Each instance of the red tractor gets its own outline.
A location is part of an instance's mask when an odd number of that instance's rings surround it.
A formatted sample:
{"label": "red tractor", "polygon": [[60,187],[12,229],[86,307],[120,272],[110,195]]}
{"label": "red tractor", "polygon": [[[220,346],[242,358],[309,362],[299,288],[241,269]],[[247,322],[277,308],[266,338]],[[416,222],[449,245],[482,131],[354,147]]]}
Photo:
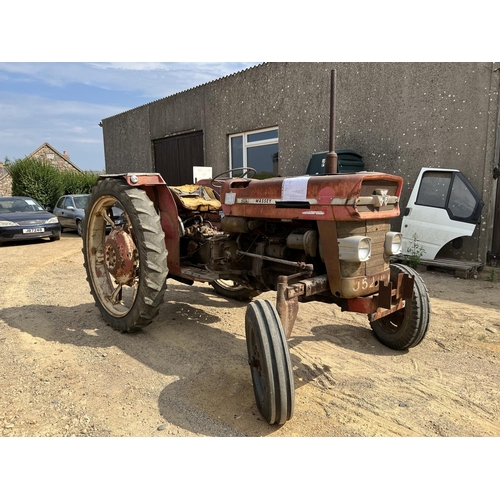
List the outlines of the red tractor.
{"label": "red tractor", "polygon": [[[336,174],[336,159],[331,140],[325,175],[256,180],[252,178],[253,169],[224,172],[211,180],[212,186],[202,185],[167,186],[159,174],[132,173],[101,176],[92,191],[86,209],[83,236],[84,261],[91,292],[104,319],[113,328],[122,332],[134,332],[151,323],[162,305],[168,277],[190,285],[195,281],[210,283],[220,295],[247,302],[265,291],[276,291],[276,303],[259,299],[249,302],[244,320],[249,362],[257,406],[269,424],[284,424],[294,413],[294,381],[287,341],[291,334],[300,302],[318,301],[339,305],[342,310],[366,314],[376,339],[390,348],[403,351],[420,343],[428,330],[430,315],[428,291],[420,276],[411,267],[390,263],[390,258],[401,251],[402,235],[390,229],[391,219],[399,215],[403,178],[389,174],[365,172]],[[124,223],[115,223],[112,209],[117,204],[124,212]],[[236,172],[245,177],[227,177]]]}

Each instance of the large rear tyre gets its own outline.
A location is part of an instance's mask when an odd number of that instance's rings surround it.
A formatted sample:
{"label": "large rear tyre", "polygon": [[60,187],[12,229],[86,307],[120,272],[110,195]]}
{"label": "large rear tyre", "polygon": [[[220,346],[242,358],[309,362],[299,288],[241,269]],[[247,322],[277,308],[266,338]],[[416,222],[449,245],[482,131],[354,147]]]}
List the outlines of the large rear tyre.
{"label": "large rear tyre", "polygon": [[210,284],[218,294],[227,298],[233,299],[241,301],[250,301],[254,297],[260,294],[261,292],[245,287],[236,283],[231,280],[224,280],[220,279],[211,282]]}
{"label": "large rear tyre", "polygon": [[406,300],[405,307],[385,317],[370,323],[372,329],[375,337],[383,344],[391,349],[400,350],[408,349],[416,346],[423,340],[428,330],[430,319],[430,304],[428,292],[425,284],[419,274],[409,266],[398,264],[391,264],[391,280],[393,283],[397,282],[397,274],[404,273],[414,276],[414,281],[413,298],[410,300]]}
{"label": "large rear tyre", "polygon": [[[167,264],[167,254],[161,222],[152,202],[143,190],[131,187],[122,178],[105,178],[97,182],[93,189],[86,207],[83,228],[83,246],[84,262],[91,293],[105,321],[113,328],[122,332],[135,332],[151,323],[163,301],[168,271]],[[116,227],[113,218],[112,208],[117,202],[123,210],[126,223]],[[107,236],[107,224],[111,226],[111,230]]]}
{"label": "large rear tyre", "polygon": [[245,318],[245,327],[248,358],[257,406],[261,414],[269,424],[283,424],[292,417],[294,408],[294,386],[292,366],[287,342],[280,318],[274,306],[267,300],[256,300],[248,305]]}

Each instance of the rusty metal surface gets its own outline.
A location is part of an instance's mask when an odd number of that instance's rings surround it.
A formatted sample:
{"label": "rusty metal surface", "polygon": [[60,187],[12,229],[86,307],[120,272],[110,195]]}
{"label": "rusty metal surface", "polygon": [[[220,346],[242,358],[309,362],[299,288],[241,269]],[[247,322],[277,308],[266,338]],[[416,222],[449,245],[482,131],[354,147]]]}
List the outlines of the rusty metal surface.
{"label": "rusty metal surface", "polygon": [[335,150],[335,145],[336,105],[336,69],[331,70],[330,102],[330,119],[329,142],[329,152],[326,157],[325,166],[325,174],[336,174],[338,171],[338,156]]}
{"label": "rusty metal surface", "polygon": [[131,286],[136,276],[136,270],[138,266],[138,252],[131,236],[120,227],[112,230],[106,238],[104,250],[104,263],[108,272],[112,275],[118,284]]}
{"label": "rusty metal surface", "polygon": [[[330,289],[333,295],[337,297],[341,297],[341,282],[340,265],[337,240],[337,230],[335,222],[318,221],[320,255],[324,262],[326,267]],[[334,241],[334,245],[330,243]]]}
{"label": "rusty metal surface", "polygon": [[385,309],[389,309],[391,307],[392,303],[393,290],[391,281],[386,282],[381,282],[379,286],[378,302],[378,306]]}
{"label": "rusty metal surface", "polygon": [[312,264],[308,264],[304,262],[297,262],[281,259],[253,253],[245,252],[239,250],[235,253],[253,258],[265,260],[282,264],[307,270],[311,272],[315,269]]}
{"label": "rusty metal surface", "polygon": [[370,321],[375,321],[405,307],[405,301],[412,299],[413,295],[414,277],[404,273],[399,273],[395,283],[388,280],[380,283],[379,293],[364,297],[353,298],[349,298],[344,301],[342,305],[342,311],[347,311],[368,314]]}
{"label": "rusty metal surface", "polygon": [[411,276],[405,273],[399,273],[398,276],[397,289],[396,294],[396,298],[411,300],[413,298],[414,282],[414,276]]}
{"label": "rusty metal surface", "polygon": [[[122,176],[127,182],[131,186],[135,187],[148,186],[161,185],[165,185],[165,182],[161,175],[157,173],[126,173],[114,175],[114,177],[118,176]],[[113,177],[111,176],[102,176],[105,177]],[[133,182],[136,178],[137,182]]]}
{"label": "rusty metal surface", "polygon": [[298,312],[298,296],[292,294],[292,296],[288,297],[287,291],[290,287],[288,285],[288,279],[284,276],[280,276],[278,280],[276,302],[276,308],[281,320],[287,339],[291,338],[291,334]]}
{"label": "rusty metal surface", "polygon": [[253,218],[276,219],[330,220],[344,221],[370,219],[391,218],[399,215],[399,203],[393,206],[386,206],[383,211],[375,206],[375,210],[359,211],[356,206],[356,202],[362,190],[363,181],[377,184],[383,186],[384,182],[392,186],[396,186],[394,200],[399,199],[402,188],[402,178],[389,174],[366,172],[360,172],[349,174],[314,176],[308,177],[307,190],[304,202],[308,206],[287,206],[279,209],[276,204],[282,201],[282,190],[284,178],[274,178],[262,180],[249,179],[243,183],[236,183],[229,180],[225,182],[221,189],[221,199],[224,216],[237,216]]}
{"label": "rusty metal surface", "polygon": [[390,275],[390,269],[371,275],[366,276],[346,277],[342,277],[340,281],[341,296],[347,298],[352,298],[362,296],[366,296],[377,292],[381,283],[389,281]]}
{"label": "rusty metal surface", "polygon": [[303,295],[307,297],[311,296],[327,291],[330,287],[327,275],[318,276],[313,278],[306,279],[302,279],[299,283],[304,287]]}

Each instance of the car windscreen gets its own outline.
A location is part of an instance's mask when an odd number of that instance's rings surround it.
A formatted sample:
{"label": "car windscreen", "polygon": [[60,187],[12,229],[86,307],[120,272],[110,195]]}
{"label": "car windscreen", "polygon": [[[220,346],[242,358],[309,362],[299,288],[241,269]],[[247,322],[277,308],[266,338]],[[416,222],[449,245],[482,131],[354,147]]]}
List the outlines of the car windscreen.
{"label": "car windscreen", "polygon": [[4,212],[35,212],[44,210],[36,201],[32,199],[14,198],[2,198],[0,202]]}
{"label": "car windscreen", "polygon": [[80,197],[74,197],[75,208],[79,209],[83,209],[86,207],[88,200],[88,196],[82,197],[84,196]]}

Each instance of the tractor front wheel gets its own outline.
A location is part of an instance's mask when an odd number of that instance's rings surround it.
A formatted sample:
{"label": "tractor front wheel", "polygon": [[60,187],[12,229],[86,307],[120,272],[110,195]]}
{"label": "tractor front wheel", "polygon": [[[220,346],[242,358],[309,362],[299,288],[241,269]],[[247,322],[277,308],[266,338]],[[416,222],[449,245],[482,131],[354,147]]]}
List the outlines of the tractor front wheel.
{"label": "tractor front wheel", "polygon": [[292,417],[294,406],[294,386],[292,366],[287,341],[279,315],[271,302],[260,299],[248,304],[245,319],[245,326],[248,360],[250,366],[255,398],[259,411],[269,424],[283,424]]}
{"label": "tractor front wheel", "polygon": [[369,323],[372,329],[375,337],[383,344],[391,349],[400,350],[405,350],[416,346],[422,341],[426,334],[429,326],[430,316],[430,304],[428,292],[425,283],[417,272],[408,266],[400,264],[391,264],[391,281],[397,284],[397,275],[400,273],[405,273],[414,277],[414,281],[413,296],[411,300],[406,300],[405,307],[389,315]]}
{"label": "tractor front wheel", "polygon": [[[151,323],[157,314],[165,293],[168,270],[167,265],[167,254],[161,222],[152,202],[143,190],[131,187],[122,178],[106,178],[98,181],[92,191],[86,207],[83,228],[83,246],[84,262],[91,293],[105,321],[114,329],[123,332],[134,332]],[[122,225],[115,225],[112,208],[116,203],[123,209],[126,222]],[[107,227],[112,230],[107,235]]]}

